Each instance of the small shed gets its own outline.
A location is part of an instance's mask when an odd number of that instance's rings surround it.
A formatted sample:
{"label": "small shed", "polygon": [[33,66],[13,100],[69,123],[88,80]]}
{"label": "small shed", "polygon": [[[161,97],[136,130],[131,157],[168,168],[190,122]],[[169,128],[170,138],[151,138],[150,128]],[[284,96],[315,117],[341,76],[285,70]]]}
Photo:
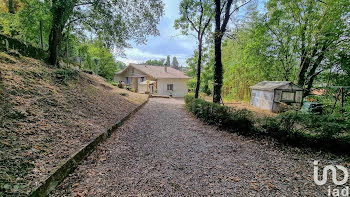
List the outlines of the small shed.
{"label": "small shed", "polygon": [[285,103],[289,105],[294,104],[301,104],[303,96],[303,89],[291,82],[287,81],[262,81],[255,85],[250,87],[251,89],[251,97],[250,104],[255,107],[267,110],[274,112],[279,112],[281,108],[281,103]]}

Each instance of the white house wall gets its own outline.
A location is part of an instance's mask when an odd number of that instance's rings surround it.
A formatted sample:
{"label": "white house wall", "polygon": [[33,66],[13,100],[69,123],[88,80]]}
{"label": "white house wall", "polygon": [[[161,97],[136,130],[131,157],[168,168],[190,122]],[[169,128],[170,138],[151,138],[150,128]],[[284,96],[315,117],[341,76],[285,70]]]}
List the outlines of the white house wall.
{"label": "white house wall", "polygon": [[[157,82],[157,94],[162,95],[170,95],[172,92],[172,96],[175,97],[184,97],[188,92],[187,83],[188,79],[158,79]],[[171,92],[167,90],[167,84],[173,84],[174,91]]]}

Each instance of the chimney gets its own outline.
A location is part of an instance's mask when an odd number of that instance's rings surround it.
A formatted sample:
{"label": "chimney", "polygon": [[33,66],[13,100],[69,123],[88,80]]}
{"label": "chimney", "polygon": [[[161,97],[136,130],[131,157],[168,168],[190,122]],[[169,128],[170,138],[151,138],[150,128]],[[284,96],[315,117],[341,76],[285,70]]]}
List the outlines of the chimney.
{"label": "chimney", "polygon": [[165,64],[164,65],[164,69],[166,73],[167,71],[167,66],[169,65]]}

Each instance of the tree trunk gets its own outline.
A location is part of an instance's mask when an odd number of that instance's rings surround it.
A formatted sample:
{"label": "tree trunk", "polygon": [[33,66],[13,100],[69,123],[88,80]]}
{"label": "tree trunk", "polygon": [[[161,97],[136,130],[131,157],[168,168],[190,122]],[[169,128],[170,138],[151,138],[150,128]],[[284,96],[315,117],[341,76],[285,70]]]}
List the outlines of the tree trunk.
{"label": "tree trunk", "polygon": [[215,25],[214,44],[215,54],[214,75],[214,79],[213,102],[216,103],[220,103],[221,93],[222,83],[223,71],[221,57],[221,49],[222,35],[223,37],[221,30],[221,5],[220,0],[216,0],[218,1],[215,1],[216,6],[215,9],[216,14],[215,15]]}
{"label": "tree trunk", "polygon": [[9,13],[14,14],[15,14],[13,4],[13,0],[8,0],[8,9]]}
{"label": "tree trunk", "polygon": [[50,52],[49,60],[49,64],[53,65],[54,66],[58,66],[58,48],[60,45],[61,36],[62,32],[59,30],[61,29],[54,26],[53,26],[50,33],[49,48],[49,54]]}
{"label": "tree trunk", "polygon": [[68,1],[52,0],[52,6],[51,10],[53,18],[52,19],[52,25],[50,33],[49,46],[49,52],[50,54],[49,59],[49,63],[55,66],[58,66],[58,59],[59,51],[61,47],[60,45],[63,37],[62,34],[64,28],[69,18],[69,17],[73,11],[74,6],[76,2],[77,1]]}
{"label": "tree trunk", "polygon": [[43,22],[44,21],[40,20],[40,45],[42,50],[44,50],[44,46],[43,33]]}
{"label": "tree trunk", "polygon": [[213,102],[218,103],[220,103],[221,93],[223,77],[223,69],[222,62],[221,45],[222,37],[216,35],[215,38],[215,55],[214,74],[214,89]]}
{"label": "tree trunk", "polygon": [[199,94],[200,84],[201,71],[201,67],[202,51],[202,39],[200,38],[199,37],[198,53],[199,51],[197,66],[197,80],[195,94],[195,98],[198,98]]}
{"label": "tree trunk", "polygon": [[309,67],[310,61],[308,57],[302,57],[301,62],[298,78],[298,84],[300,87],[304,87],[306,79],[306,74],[307,70]]}

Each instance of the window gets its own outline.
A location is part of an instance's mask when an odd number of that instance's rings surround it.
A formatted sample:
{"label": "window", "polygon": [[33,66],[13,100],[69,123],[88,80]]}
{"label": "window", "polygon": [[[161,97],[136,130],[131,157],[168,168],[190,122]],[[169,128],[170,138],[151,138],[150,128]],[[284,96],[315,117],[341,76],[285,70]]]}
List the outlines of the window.
{"label": "window", "polygon": [[174,85],[172,84],[167,84],[167,90],[169,91],[173,91],[174,89]]}
{"label": "window", "polygon": [[132,69],[132,73],[133,75],[135,71],[133,67]]}
{"label": "window", "polygon": [[129,77],[126,77],[125,80],[125,84],[129,84]]}
{"label": "window", "polygon": [[145,79],[145,77],[141,77],[140,80],[142,83]]}
{"label": "window", "polygon": [[295,102],[295,92],[286,91],[282,91],[281,101],[284,102]]}

